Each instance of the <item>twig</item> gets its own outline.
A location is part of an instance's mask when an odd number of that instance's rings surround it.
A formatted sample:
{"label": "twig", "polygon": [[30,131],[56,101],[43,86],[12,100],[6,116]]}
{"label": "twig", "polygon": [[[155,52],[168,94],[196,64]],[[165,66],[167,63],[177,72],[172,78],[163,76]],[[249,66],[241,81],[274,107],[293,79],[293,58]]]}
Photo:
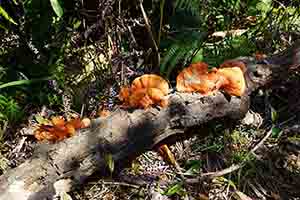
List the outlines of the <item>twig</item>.
{"label": "twig", "polygon": [[256,150],[261,147],[264,142],[270,137],[272,133],[272,129],[275,127],[273,125],[271,128],[260,142],[253,147],[250,152],[253,153],[255,153]]}
{"label": "twig", "polygon": [[135,27],[135,25],[137,25],[141,27],[144,27],[145,25],[140,23],[137,19],[136,19],[132,20],[132,21]]}
{"label": "twig", "polygon": [[156,52],[158,52],[158,47],[155,41],[154,37],[152,33],[151,27],[149,23],[149,21],[143,6],[143,0],[140,0],[140,8],[145,22],[146,28],[150,36],[154,47]]}
{"label": "twig", "polygon": [[122,0],[119,0],[118,3],[118,12],[120,18],[121,16],[121,4]]}
{"label": "twig", "polygon": [[122,186],[131,187],[137,189],[141,187],[138,185],[127,183],[123,182],[109,181],[102,181],[104,180],[100,181],[100,184],[109,185],[113,185]]}
{"label": "twig", "polygon": [[212,35],[214,37],[220,37],[224,38],[228,35],[233,36],[240,36],[249,30],[245,29],[239,29],[237,30],[221,31],[214,32]]}
{"label": "twig", "polygon": [[165,0],[161,0],[160,5],[160,23],[158,35],[158,40],[157,42],[158,46],[160,45],[161,31],[162,30],[163,18],[164,12],[163,12],[164,10]]}
{"label": "twig", "polygon": [[[186,180],[187,183],[197,183],[203,180],[204,179],[212,179],[216,177],[223,176],[225,175],[233,172],[240,169],[246,165],[246,162],[243,162],[239,164],[234,164],[229,167],[219,171],[215,172],[210,172],[201,174],[201,175],[199,178],[187,179]],[[253,149],[251,149],[249,153],[254,154],[257,149],[261,147],[264,142],[270,137],[272,133],[272,129],[275,127],[273,125],[271,128],[260,142],[253,147]]]}
{"label": "twig", "polygon": [[128,25],[127,27],[131,37],[134,44],[135,45],[137,46],[138,45],[136,41],[135,37],[130,26]]}
{"label": "twig", "polygon": [[142,14],[145,22],[146,28],[149,34],[154,48],[157,58],[157,64],[161,63],[160,62],[160,56],[158,51],[158,47],[154,38],[151,28],[149,21],[143,6],[143,0],[140,0],[139,3]]}
{"label": "twig", "polygon": [[19,142],[19,143],[16,147],[12,152],[15,153],[19,153],[22,148],[24,144],[26,139],[28,138],[26,137],[22,137],[22,138]]}
{"label": "twig", "polygon": [[84,113],[85,105],[86,104],[82,104],[80,115],[80,118],[82,118]]}
{"label": "twig", "polygon": [[198,178],[196,178],[186,179],[186,183],[193,184],[201,182],[204,179],[212,179],[216,177],[223,176],[230,173],[235,171],[241,168],[246,164],[244,163],[240,163],[242,164],[234,164],[227,168],[216,172],[211,172],[200,174],[202,175]]}

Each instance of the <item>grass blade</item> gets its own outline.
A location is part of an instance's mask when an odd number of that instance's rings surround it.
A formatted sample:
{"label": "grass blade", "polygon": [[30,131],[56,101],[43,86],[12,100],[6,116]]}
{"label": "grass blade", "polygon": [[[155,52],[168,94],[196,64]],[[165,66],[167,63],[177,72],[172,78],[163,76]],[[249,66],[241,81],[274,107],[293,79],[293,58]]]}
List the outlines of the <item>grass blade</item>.
{"label": "grass blade", "polygon": [[58,0],[50,0],[51,5],[56,15],[60,18],[63,16],[63,10]]}
{"label": "grass blade", "polygon": [[0,8],[0,15],[1,15],[6,19],[12,23],[16,25],[17,25],[17,24],[8,14],[1,5]]}
{"label": "grass blade", "polygon": [[31,84],[35,82],[46,81],[51,79],[51,77],[47,77],[43,78],[37,79],[26,80],[22,80],[14,81],[2,84],[1,86],[0,84],[0,89],[2,89],[8,87],[16,86],[20,85]]}

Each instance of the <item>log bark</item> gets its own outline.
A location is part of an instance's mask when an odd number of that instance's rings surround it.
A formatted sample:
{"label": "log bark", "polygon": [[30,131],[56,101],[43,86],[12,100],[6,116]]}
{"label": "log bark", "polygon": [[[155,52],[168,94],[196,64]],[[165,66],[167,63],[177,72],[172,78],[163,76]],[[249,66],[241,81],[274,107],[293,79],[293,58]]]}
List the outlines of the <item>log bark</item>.
{"label": "log bark", "polygon": [[0,177],[0,200],[31,200],[52,199],[56,192],[53,185],[57,180],[64,179],[72,180],[70,186],[77,186],[83,184],[90,175],[106,167],[105,155],[110,154],[116,164],[121,161],[150,149],[155,145],[167,138],[177,135],[184,134],[184,130],[188,128],[206,124],[215,120],[230,119],[237,120],[242,119],[248,110],[250,101],[249,95],[258,88],[278,79],[285,78],[281,76],[291,69],[299,68],[299,62],[300,42],[296,42],[295,45],[284,52],[266,59],[264,62],[259,63],[251,61],[247,62],[247,67],[246,80],[248,88],[248,92],[241,98],[235,97],[229,97],[223,93],[219,92],[211,96],[202,96],[199,94],[193,94],[175,93],[170,95],[169,107],[162,109],[153,108],[146,110],[135,110],[131,112],[119,109],[106,118],[99,118],[94,120],[91,128],[79,131],[75,136],[55,144],[42,144],[38,145],[32,158],[19,166],[9,171]]}

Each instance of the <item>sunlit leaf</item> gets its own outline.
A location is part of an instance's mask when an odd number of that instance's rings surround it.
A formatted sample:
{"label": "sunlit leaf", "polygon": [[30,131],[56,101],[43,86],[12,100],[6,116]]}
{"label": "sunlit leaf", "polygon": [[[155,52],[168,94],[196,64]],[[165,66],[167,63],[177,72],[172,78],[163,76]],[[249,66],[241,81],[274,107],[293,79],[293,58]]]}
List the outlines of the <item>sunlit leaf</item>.
{"label": "sunlit leaf", "polygon": [[174,185],[169,188],[168,189],[165,193],[165,195],[171,196],[172,195],[181,193],[181,192],[183,188],[182,185],[183,187],[182,183],[178,183]]}
{"label": "sunlit leaf", "polygon": [[39,115],[36,115],[34,116],[36,121],[40,124],[48,124],[49,122],[50,121],[46,119]]}
{"label": "sunlit leaf", "polygon": [[51,5],[56,15],[60,18],[63,16],[63,10],[58,0],[50,0]]}
{"label": "sunlit leaf", "polygon": [[193,56],[192,63],[194,63],[198,62],[203,61],[203,49],[199,49],[194,57]]}
{"label": "sunlit leaf", "polygon": [[114,169],[114,161],[112,155],[113,154],[107,153],[106,153],[104,157],[105,159],[105,161],[111,173],[113,173]]}
{"label": "sunlit leaf", "polygon": [[261,0],[257,5],[257,7],[256,5],[257,10],[261,10],[262,12],[266,12],[271,9],[272,4],[272,0]]}
{"label": "sunlit leaf", "polygon": [[16,0],[12,0],[15,5],[19,5],[17,1]]}
{"label": "sunlit leaf", "polygon": [[65,192],[62,192],[60,196],[61,199],[64,200],[72,200],[71,196]]}
{"label": "sunlit leaf", "polygon": [[37,82],[50,80],[53,77],[47,77],[43,78],[36,79],[26,80],[22,80],[14,81],[2,84],[1,86],[0,84],[0,89],[2,89],[8,87],[21,85],[30,84]]}
{"label": "sunlit leaf", "polygon": [[271,118],[273,123],[277,121],[278,119],[278,114],[276,110],[271,106],[270,105],[271,113]]}
{"label": "sunlit leaf", "polygon": [[4,9],[4,7],[3,9],[1,5],[0,8],[0,15],[1,15],[6,19],[12,23],[16,25],[18,24],[8,15],[8,14]]}
{"label": "sunlit leaf", "polygon": [[81,21],[79,20],[77,21],[73,24],[73,28],[76,29],[78,29],[81,24]]}

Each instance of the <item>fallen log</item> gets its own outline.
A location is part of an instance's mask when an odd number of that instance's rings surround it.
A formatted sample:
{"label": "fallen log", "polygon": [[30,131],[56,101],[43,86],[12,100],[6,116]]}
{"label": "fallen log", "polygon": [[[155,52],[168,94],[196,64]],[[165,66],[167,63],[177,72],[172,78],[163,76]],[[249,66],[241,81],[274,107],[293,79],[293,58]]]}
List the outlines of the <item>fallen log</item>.
{"label": "fallen log", "polygon": [[297,43],[282,53],[270,57],[260,63],[253,61],[244,60],[247,64],[246,83],[247,81],[247,93],[240,98],[236,97],[230,97],[220,92],[210,96],[202,96],[199,94],[193,94],[175,93],[170,95],[169,106],[160,110],[153,108],[146,110],[136,110],[131,113],[127,111],[119,109],[106,118],[99,118],[93,121],[91,128],[79,131],[75,136],[55,144],[42,144],[38,145],[32,158],[19,166],[9,171],[0,177],[0,200],[31,200],[52,199],[56,192],[53,184],[58,180],[63,179],[71,180],[71,186],[77,186],[83,184],[87,178],[97,171],[106,167],[105,155],[110,154],[115,162],[125,160],[133,155],[137,155],[150,149],[155,145],[167,138],[176,135],[184,134],[184,130],[195,126],[204,125],[215,120],[227,119],[241,120],[248,110],[250,101],[249,95],[258,88],[267,84],[274,80],[285,78],[283,75],[291,69],[297,68],[300,63],[299,52],[300,54],[300,42]]}

